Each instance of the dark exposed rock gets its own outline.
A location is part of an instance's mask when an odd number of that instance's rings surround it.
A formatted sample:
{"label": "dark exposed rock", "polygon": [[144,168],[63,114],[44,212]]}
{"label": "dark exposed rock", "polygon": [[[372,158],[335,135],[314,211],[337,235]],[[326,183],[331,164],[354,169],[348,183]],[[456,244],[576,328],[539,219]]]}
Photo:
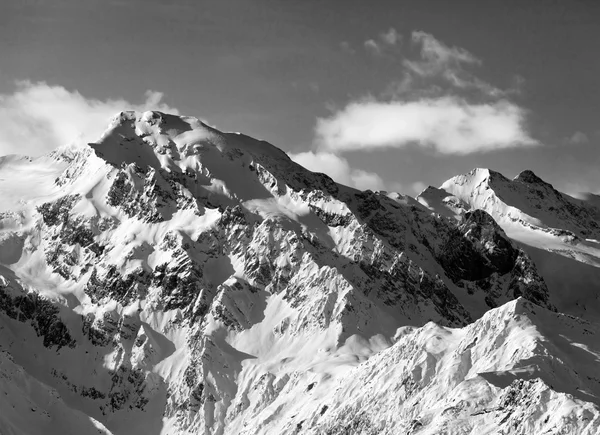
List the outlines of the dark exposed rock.
{"label": "dark exposed rock", "polygon": [[74,204],[82,198],[78,195],[67,195],[53,202],[45,203],[37,208],[38,212],[42,215],[43,222],[49,226],[54,226],[67,221],[70,212]]}
{"label": "dark exposed rock", "polygon": [[[450,279],[461,287],[466,287],[471,294],[474,287],[484,291],[486,304],[491,308],[498,306],[498,300],[507,297],[512,299],[521,296],[547,308],[556,310],[549,302],[548,290],[543,279],[537,272],[532,262],[522,250],[515,247],[504,232],[489,214],[482,210],[476,210],[465,213],[458,227],[452,228],[447,232],[441,247],[435,254]],[[508,294],[500,285],[498,279],[505,275],[509,275]]]}
{"label": "dark exposed rock", "polygon": [[100,321],[98,327],[94,322],[95,319],[93,314],[90,313],[85,316],[82,316],[82,332],[90,341],[95,346],[103,346],[114,345],[117,341],[115,337],[115,328],[110,326],[112,322],[109,315],[107,318]]}
{"label": "dark exposed rock", "polygon": [[[156,267],[153,273],[152,280],[152,285],[156,287],[160,288],[162,297],[165,304],[165,310],[180,309],[190,308],[192,304],[201,293],[202,273],[199,269],[193,266],[192,263],[186,262],[174,268],[169,268],[167,264],[162,264]],[[208,305],[200,303],[195,316],[204,316],[208,310]]]}
{"label": "dark exposed rock", "polygon": [[85,387],[85,386],[81,388],[81,393],[80,391],[81,396],[90,398],[96,400],[98,400],[105,399],[107,395],[98,390],[94,387]]}
{"label": "dark exposed rock", "polygon": [[358,193],[355,195],[358,202],[357,210],[361,219],[364,219],[368,217],[378,210],[382,211],[385,210],[376,194],[370,190],[366,190],[366,191]]}
{"label": "dark exposed rock", "polygon": [[94,233],[90,227],[91,223],[86,223],[83,218],[71,216],[71,211],[75,203],[82,198],[78,195],[69,195],[52,202],[43,204],[37,208],[45,225],[51,229],[51,236],[53,243],[49,243],[45,251],[46,260],[53,270],[67,280],[77,278],[71,275],[69,268],[77,264],[79,260],[72,247],[77,244],[96,257],[103,255],[104,247],[98,244],[94,239]]}
{"label": "dark exposed rock", "polygon": [[334,213],[330,213],[323,210],[319,207],[315,206],[311,204],[309,207],[312,212],[320,218],[322,222],[331,227],[347,226],[353,218],[351,215],[345,215]]}
{"label": "dark exposed rock", "polygon": [[[166,217],[158,210],[161,206],[166,205],[169,200],[173,200],[174,196],[161,186],[160,180],[167,186],[169,185],[158,175],[154,169],[150,169],[146,172],[140,170],[134,171],[133,175],[128,174],[125,170],[119,170],[107,194],[107,203],[114,207],[119,207],[127,216],[138,218],[147,223],[156,223],[164,221]],[[136,188],[135,186],[140,184],[134,182],[132,177],[137,177],[142,184],[141,187]]]}
{"label": "dark exposed rock", "polygon": [[449,236],[438,256],[439,261],[447,275],[454,281],[465,280],[471,281],[480,280],[489,276],[494,272],[494,268],[490,261],[478,252],[472,242],[464,237],[459,229],[454,229],[449,232]]}
{"label": "dark exposed rock", "polygon": [[227,227],[231,225],[246,225],[247,223],[246,217],[243,210],[241,206],[238,205],[234,207],[226,207],[223,212],[219,220],[219,226],[223,227]]}
{"label": "dark exposed rock", "polygon": [[56,346],[57,350],[63,347],[75,347],[76,342],[72,337],[67,326],[63,322],[60,317],[60,309],[53,303],[35,292],[14,295],[6,288],[0,286],[0,311],[9,317],[20,322],[29,322],[32,326],[38,336],[42,338],[44,347],[51,347]]}
{"label": "dark exposed rock", "polygon": [[97,269],[94,268],[90,277],[84,288],[84,292],[96,303],[104,298],[110,298],[126,304],[139,297],[145,295],[152,278],[150,273],[144,270],[140,270],[130,273],[126,276],[122,276],[114,265],[109,265],[108,269],[102,277],[98,275]]}
{"label": "dark exposed rock", "polygon": [[146,386],[145,382],[145,374],[142,370],[128,367],[122,365],[116,370],[112,371],[112,384],[107,395],[107,404],[103,409],[113,412],[124,408],[127,406],[131,409],[136,408],[143,409],[148,401],[143,395]]}
{"label": "dark exposed rock", "polygon": [[489,214],[482,210],[475,210],[464,215],[462,221],[458,227],[450,230],[441,252],[438,256],[439,260],[447,274],[453,281],[464,280],[475,281],[485,279],[493,273],[498,273],[502,275],[509,272],[514,266],[518,251],[512,244],[503,231]]}
{"label": "dark exposed rock", "polygon": [[521,251],[515,263],[515,267],[513,268],[508,288],[510,296],[515,299],[519,297],[522,297],[536,304],[553,311],[557,311],[555,307],[549,302],[549,294],[547,286],[543,278],[539,274],[530,258]]}

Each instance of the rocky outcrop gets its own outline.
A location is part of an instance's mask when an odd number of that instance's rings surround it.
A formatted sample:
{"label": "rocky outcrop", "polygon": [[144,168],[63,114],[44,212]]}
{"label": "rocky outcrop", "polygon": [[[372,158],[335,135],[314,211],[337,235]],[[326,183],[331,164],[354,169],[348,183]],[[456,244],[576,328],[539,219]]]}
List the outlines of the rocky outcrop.
{"label": "rocky outcrop", "polygon": [[35,291],[27,292],[17,283],[10,281],[0,274],[0,313],[16,321],[30,326],[42,341],[42,345],[46,348],[54,348],[58,350],[64,347],[74,348],[77,344],[66,325],[61,318],[59,305],[41,296]]}

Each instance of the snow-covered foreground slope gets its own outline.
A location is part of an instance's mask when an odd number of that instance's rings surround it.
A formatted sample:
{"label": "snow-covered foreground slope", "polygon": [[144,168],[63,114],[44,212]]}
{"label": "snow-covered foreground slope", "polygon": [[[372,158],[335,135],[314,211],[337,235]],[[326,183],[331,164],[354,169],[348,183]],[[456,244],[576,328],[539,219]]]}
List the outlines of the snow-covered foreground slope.
{"label": "snow-covered foreground slope", "polygon": [[[5,377],[0,393],[14,391],[9,401],[1,403],[0,422],[14,433],[62,433],[63,418],[73,419],[77,433],[152,434],[313,433],[401,433],[408,423],[412,430],[432,430],[445,422],[427,413],[449,387],[463,388],[466,405],[457,412],[474,433],[493,417],[469,417],[460,412],[483,406],[501,406],[513,387],[498,381],[526,376],[535,391],[544,392],[565,418],[596,412],[596,387],[581,392],[566,389],[567,381],[548,387],[548,376],[560,376],[577,386],[578,378],[551,365],[542,345],[507,357],[502,349],[520,347],[524,339],[555,342],[556,358],[587,345],[592,356],[597,349],[577,335],[567,335],[568,345],[538,328],[537,317],[523,314],[536,326],[520,328],[515,312],[537,304],[535,312],[560,325],[553,297],[535,265],[485,210],[466,211],[459,219],[437,216],[413,199],[402,195],[355,190],[294,164],[279,148],[243,135],[219,132],[195,119],[154,112],[123,112],[115,117],[103,137],[83,149],[62,149],[38,159],[11,156],[0,159],[0,349],[6,357],[5,372],[23,374]],[[422,405],[406,406],[408,398],[391,389],[411,372],[414,376],[410,389],[422,391]],[[470,364],[454,361],[464,336],[487,333],[473,347]],[[22,406],[35,388],[35,408],[49,412],[50,420],[27,419]],[[504,334],[500,328],[484,332],[490,316],[500,319],[515,333]],[[519,373],[523,360],[540,357],[539,368],[525,376]],[[385,396],[356,382],[368,378],[385,385]],[[349,410],[369,409],[363,420],[349,421]],[[495,376],[477,373],[517,369],[516,373]],[[580,376],[596,367],[589,356]],[[432,333],[440,338],[435,351],[429,350]],[[479,388],[465,387],[476,377]]]}
{"label": "snow-covered foreground slope", "polygon": [[15,364],[11,355],[5,351],[0,351],[0,433],[8,435],[17,434],[38,434],[49,433],[78,435],[83,434],[111,434],[108,430],[100,423],[81,412],[68,407],[57,392],[28,374],[23,368]]}
{"label": "snow-covered foreground slope", "polygon": [[446,216],[459,216],[470,210],[485,210],[500,224],[509,237],[518,243],[533,260],[549,288],[551,302],[561,311],[582,317],[600,319],[600,209],[595,194],[575,198],[558,191],[530,171],[524,171],[511,181],[501,174],[487,169],[476,169],[467,174],[454,177],[447,181],[439,188],[429,187],[418,196],[418,201],[432,210]]}
{"label": "snow-covered foreground slope", "polygon": [[335,381],[319,389],[317,380],[313,389],[308,389],[295,401],[290,397],[290,403],[298,403],[293,420],[271,425],[264,433],[292,432],[293,426],[303,429],[303,433],[451,434],[546,433],[594,434],[600,433],[600,380],[597,375],[600,352],[597,326],[576,318],[550,312],[521,298],[487,312],[483,317],[467,327],[454,329],[430,323],[420,328],[407,327],[399,331],[394,345],[354,368]]}

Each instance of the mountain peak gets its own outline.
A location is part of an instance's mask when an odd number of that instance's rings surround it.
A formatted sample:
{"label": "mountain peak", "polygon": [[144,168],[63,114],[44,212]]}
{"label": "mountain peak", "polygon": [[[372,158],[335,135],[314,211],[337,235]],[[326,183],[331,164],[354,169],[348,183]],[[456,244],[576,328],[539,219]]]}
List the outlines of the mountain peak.
{"label": "mountain peak", "polygon": [[132,111],[121,111],[113,117],[107,129],[97,142],[88,144],[98,156],[116,167],[122,164],[135,163],[142,167],[168,167],[173,160],[179,160],[183,146],[177,144],[176,138],[194,131],[194,140],[210,140],[213,135],[209,127],[194,118],[186,118],[155,111],[140,112]]}
{"label": "mountain peak", "polygon": [[547,183],[539,177],[531,170],[528,169],[523,171],[519,174],[512,180],[517,181],[518,181],[529,184],[541,184],[545,185],[549,184]]}
{"label": "mountain peak", "polygon": [[453,185],[475,187],[485,182],[489,185],[490,183],[502,181],[509,181],[501,173],[487,168],[482,168],[478,167],[473,169],[467,173],[453,177],[442,184],[441,188],[444,189],[448,186]]}
{"label": "mountain peak", "polygon": [[150,166],[156,169],[164,168],[170,171],[180,172],[189,170],[198,170],[204,160],[210,160],[218,154],[231,160],[242,157],[248,164],[254,160],[262,161],[267,166],[271,165],[287,169],[292,165],[297,170],[297,166],[291,160],[286,153],[265,141],[258,140],[242,134],[222,132],[194,117],[169,114],[157,111],[138,112],[134,111],[121,111],[113,117],[107,129],[97,142],[88,144],[99,157],[116,167],[126,164],[134,163],[143,168]]}
{"label": "mountain peak", "polygon": [[468,172],[465,176],[470,178],[482,180],[486,178],[491,176],[494,171],[489,170],[491,169],[481,167],[477,167]]}
{"label": "mountain peak", "polygon": [[[600,238],[600,212],[590,200],[579,200],[561,193],[550,184],[540,178],[531,170],[524,170],[512,180],[508,179],[501,174],[487,169],[477,168],[466,174],[456,176],[446,181],[438,192],[429,191],[421,195],[424,204],[442,214],[448,209],[454,213],[467,209],[481,209],[487,211],[499,223],[511,229],[514,237],[523,237],[531,244],[531,238],[544,237],[554,237],[553,242],[561,248],[554,248],[567,255],[575,256],[575,245],[581,244],[581,258],[586,262],[597,264],[597,255],[589,256],[591,252],[595,252],[596,246],[586,246],[587,243],[596,243]],[[547,248],[548,240],[540,246]],[[457,207],[462,202],[465,206]],[[562,247],[565,242],[568,247]]]}

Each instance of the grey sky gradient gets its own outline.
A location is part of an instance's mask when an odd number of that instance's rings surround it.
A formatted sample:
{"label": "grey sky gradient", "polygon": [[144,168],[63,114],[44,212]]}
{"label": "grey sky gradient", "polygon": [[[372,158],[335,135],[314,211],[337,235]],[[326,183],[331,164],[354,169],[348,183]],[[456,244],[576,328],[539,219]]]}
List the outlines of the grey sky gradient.
{"label": "grey sky gradient", "polygon": [[[43,81],[96,100],[122,100],[142,104],[147,89],[164,93],[163,102],[182,113],[200,117],[224,130],[240,131],[272,143],[289,152],[298,153],[317,150],[315,131],[319,119],[330,118],[353,102],[366,100],[401,102],[425,97],[436,98],[452,95],[474,104],[495,102],[502,98],[523,110],[522,129],[540,146],[506,147],[493,151],[447,154],[443,147],[410,145],[345,149],[338,155],[354,169],[377,173],[388,188],[401,187],[409,194],[415,182],[438,185],[448,178],[476,167],[490,167],[512,177],[527,167],[563,191],[600,190],[600,85],[600,59],[596,53],[600,36],[600,2],[594,0],[504,1],[357,1],[353,0],[325,1],[228,0],[212,1],[157,1],[55,0],[51,1],[3,0],[0,18],[0,96],[13,95],[17,80]],[[423,32],[462,54],[463,62],[449,74],[427,75],[412,62],[423,60],[413,32]],[[504,96],[490,97],[495,88]],[[405,80],[411,70],[411,82]],[[459,89],[456,84],[469,83]]]}

